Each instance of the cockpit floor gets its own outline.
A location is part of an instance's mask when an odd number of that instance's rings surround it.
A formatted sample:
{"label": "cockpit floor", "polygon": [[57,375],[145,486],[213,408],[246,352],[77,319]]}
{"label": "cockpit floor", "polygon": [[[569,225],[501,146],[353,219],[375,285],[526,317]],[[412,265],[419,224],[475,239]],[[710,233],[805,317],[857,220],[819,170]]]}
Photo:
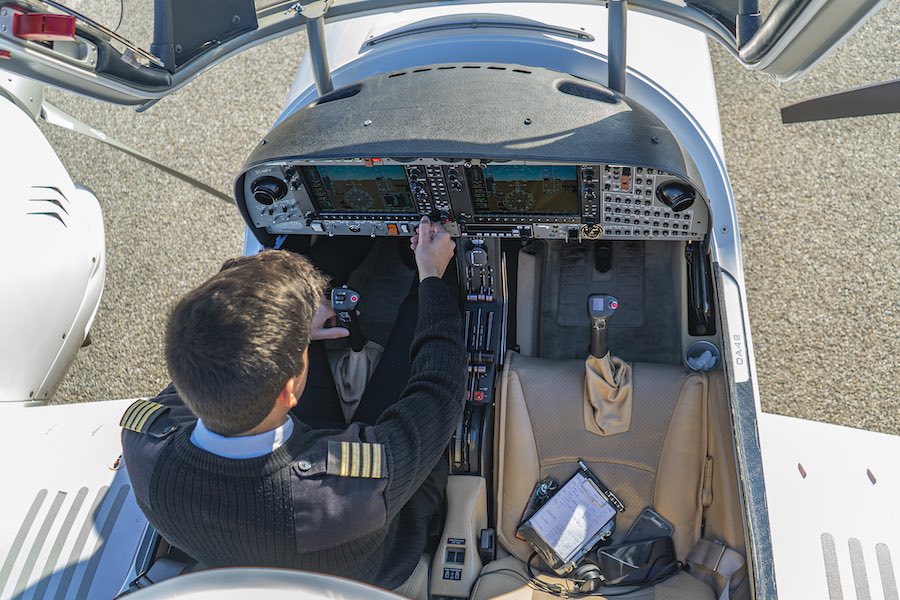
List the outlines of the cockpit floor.
{"label": "cockpit floor", "polygon": [[367,338],[384,346],[395,323],[400,305],[409,292],[415,275],[415,270],[403,262],[400,258],[401,245],[408,246],[408,239],[377,239],[372,250],[361,264],[351,275],[349,285],[361,294],[361,301],[359,306],[361,328]]}
{"label": "cockpit floor", "polygon": [[543,358],[560,359],[585,358],[588,354],[590,324],[587,312],[587,297],[593,293],[607,293],[617,297],[620,307],[610,321],[609,342],[612,353],[628,361],[681,364],[680,322],[678,313],[676,265],[676,254],[682,246],[678,244],[636,242],[611,242],[611,267],[603,273],[597,269],[593,245],[552,242],[547,244],[543,264],[539,353]]}

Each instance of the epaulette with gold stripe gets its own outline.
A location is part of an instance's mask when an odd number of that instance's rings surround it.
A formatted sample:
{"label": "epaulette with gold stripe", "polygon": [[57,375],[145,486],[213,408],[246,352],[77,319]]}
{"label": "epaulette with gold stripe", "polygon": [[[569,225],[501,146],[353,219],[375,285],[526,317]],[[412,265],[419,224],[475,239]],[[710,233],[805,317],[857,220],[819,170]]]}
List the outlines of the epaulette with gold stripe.
{"label": "epaulette with gold stripe", "polygon": [[168,408],[160,403],[145,399],[140,399],[131,404],[123,415],[120,421],[120,426],[129,430],[140,433],[146,433],[155,421],[167,412]]}
{"label": "epaulette with gold stripe", "polygon": [[342,441],[328,441],[328,453],[326,473],[343,477],[374,478],[387,478],[385,447],[379,443],[373,443]]}

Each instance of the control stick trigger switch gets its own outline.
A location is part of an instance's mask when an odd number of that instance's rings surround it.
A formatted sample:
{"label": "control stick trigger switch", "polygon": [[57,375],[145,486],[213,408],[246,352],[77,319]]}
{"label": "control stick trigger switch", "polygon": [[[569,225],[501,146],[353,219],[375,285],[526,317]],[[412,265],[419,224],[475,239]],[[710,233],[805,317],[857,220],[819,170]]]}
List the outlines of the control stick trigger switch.
{"label": "control stick trigger switch", "polygon": [[606,294],[593,294],[588,297],[588,312],[591,322],[591,343],[590,352],[593,357],[602,358],[609,352],[607,341],[607,327],[608,321],[612,316],[619,306],[618,300],[613,296]]}
{"label": "control stick trigger switch", "polygon": [[367,341],[361,330],[358,316],[356,308],[360,300],[360,294],[346,286],[338,288],[333,288],[331,294],[331,303],[340,325],[348,330],[350,334],[348,339],[351,350],[355,352],[362,351]]}

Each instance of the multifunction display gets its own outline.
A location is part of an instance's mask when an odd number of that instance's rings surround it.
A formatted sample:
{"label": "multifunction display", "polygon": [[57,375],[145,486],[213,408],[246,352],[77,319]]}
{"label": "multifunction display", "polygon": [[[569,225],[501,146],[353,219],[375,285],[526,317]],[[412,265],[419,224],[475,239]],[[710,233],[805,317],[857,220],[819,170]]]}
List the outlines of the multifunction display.
{"label": "multifunction display", "polygon": [[382,212],[397,214],[415,214],[416,210],[405,171],[402,166],[374,165],[370,167],[337,165],[333,166],[303,167],[304,174],[309,184],[310,194],[321,212],[339,213]]}
{"label": "multifunction display", "polygon": [[576,166],[487,165],[482,168],[474,167],[467,170],[474,212],[478,214],[525,214],[580,215],[579,186]]}

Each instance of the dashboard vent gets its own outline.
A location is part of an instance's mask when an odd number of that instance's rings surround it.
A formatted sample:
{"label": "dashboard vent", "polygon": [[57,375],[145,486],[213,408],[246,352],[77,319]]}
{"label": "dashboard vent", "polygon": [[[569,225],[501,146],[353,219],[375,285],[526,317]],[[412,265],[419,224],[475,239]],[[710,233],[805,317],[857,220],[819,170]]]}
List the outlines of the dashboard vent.
{"label": "dashboard vent", "polygon": [[314,105],[319,105],[334,101],[352,97],[358,94],[362,88],[361,84],[354,84],[352,85],[343,87],[332,91],[315,101]]}
{"label": "dashboard vent", "polygon": [[504,66],[488,65],[442,65],[444,66],[416,68],[410,71],[403,71],[390,74],[388,78],[397,78],[411,73],[414,74],[435,71],[443,71],[454,70],[458,68],[468,70],[484,69],[488,71],[495,71],[499,72],[508,71],[521,74],[532,74],[532,71],[520,68],[509,68]]}
{"label": "dashboard vent", "polygon": [[557,85],[557,89],[561,92],[570,95],[587,99],[613,104],[617,103],[617,98],[611,93],[607,91],[583,84],[571,81],[562,81]]}

